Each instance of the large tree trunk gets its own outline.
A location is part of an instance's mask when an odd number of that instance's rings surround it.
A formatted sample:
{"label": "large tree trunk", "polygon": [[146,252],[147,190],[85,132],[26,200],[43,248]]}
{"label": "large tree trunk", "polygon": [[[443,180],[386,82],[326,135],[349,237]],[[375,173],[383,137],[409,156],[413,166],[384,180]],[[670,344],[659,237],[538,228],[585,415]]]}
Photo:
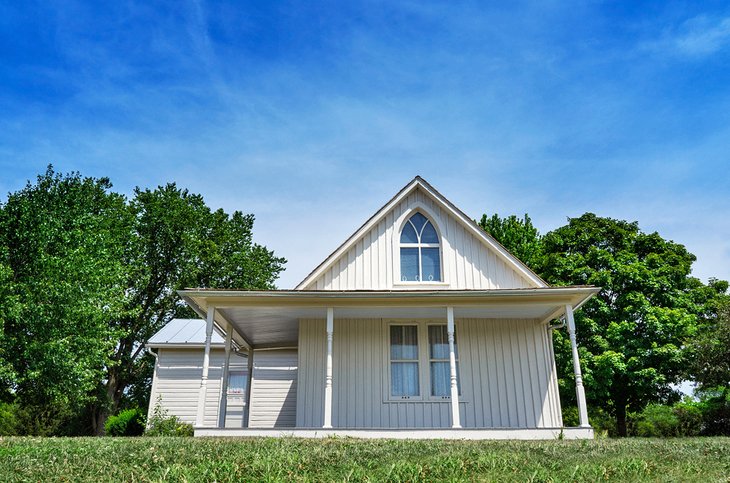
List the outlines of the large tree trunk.
{"label": "large tree trunk", "polygon": [[98,406],[96,411],[92,415],[92,427],[96,436],[100,436],[104,435],[104,426],[109,416],[115,412],[119,406],[123,389],[121,382],[116,369],[109,370],[108,379],[105,386],[106,392],[105,404]]}
{"label": "large tree trunk", "polygon": [[627,436],[626,408],[626,403],[618,403],[616,406],[616,418],[617,430],[618,436],[623,437]]}

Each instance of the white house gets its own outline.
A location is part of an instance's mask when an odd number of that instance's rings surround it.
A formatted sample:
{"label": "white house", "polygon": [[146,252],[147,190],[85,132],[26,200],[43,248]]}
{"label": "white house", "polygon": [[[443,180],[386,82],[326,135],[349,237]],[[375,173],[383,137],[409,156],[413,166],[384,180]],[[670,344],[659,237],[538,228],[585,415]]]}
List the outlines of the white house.
{"label": "white house", "polygon": [[[150,405],[160,401],[169,411],[195,424],[195,435],[267,435],[290,434],[305,436],[347,435],[361,437],[544,438],[591,438],[576,344],[573,312],[600,289],[586,286],[551,287],[480,228],[473,221],[419,176],[414,178],[292,290],[252,291],[204,289],[183,289],[179,294],[205,321],[173,321],[149,341],[158,353]],[[563,428],[551,332],[566,325],[572,343],[580,428]],[[562,317],[566,324],[551,324]]]}

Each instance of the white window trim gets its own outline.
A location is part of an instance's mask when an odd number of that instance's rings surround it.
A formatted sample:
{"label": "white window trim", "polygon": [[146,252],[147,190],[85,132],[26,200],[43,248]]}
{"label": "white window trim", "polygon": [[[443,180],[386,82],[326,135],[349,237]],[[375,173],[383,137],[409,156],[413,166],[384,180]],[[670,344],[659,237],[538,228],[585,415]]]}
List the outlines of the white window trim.
{"label": "white window trim", "polygon": [[[446,320],[436,319],[383,319],[383,344],[384,370],[383,379],[384,384],[383,391],[383,403],[446,403],[451,401],[451,396],[432,396],[430,384],[430,357],[428,343],[428,325],[434,325],[447,326]],[[392,325],[406,325],[417,326],[419,381],[419,396],[391,396],[391,387],[390,329]],[[459,395],[459,404],[469,402],[463,397],[464,382],[460,380],[462,390]],[[455,334],[458,334],[458,321],[455,321]],[[460,363],[460,373],[463,377],[463,367]],[[463,360],[460,356],[458,360]]]}

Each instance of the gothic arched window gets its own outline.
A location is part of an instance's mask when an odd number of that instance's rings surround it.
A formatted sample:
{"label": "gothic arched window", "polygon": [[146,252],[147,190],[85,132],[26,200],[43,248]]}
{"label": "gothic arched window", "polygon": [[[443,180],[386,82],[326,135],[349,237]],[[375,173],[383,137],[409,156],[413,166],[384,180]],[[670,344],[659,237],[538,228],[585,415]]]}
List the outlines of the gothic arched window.
{"label": "gothic arched window", "polygon": [[400,239],[400,246],[401,280],[420,282],[441,281],[440,248],[439,237],[432,223],[421,212],[415,212],[405,223],[402,229]]}

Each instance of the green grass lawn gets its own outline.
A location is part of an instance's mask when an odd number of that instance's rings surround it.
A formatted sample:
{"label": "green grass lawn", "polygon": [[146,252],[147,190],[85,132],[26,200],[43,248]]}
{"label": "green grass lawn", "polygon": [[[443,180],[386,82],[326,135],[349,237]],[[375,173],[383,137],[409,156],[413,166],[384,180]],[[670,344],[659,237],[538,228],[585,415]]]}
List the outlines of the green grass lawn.
{"label": "green grass lawn", "polygon": [[148,438],[0,438],[0,481],[269,481],[292,480],[315,481],[367,480],[374,481],[607,481],[730,481],[730,438],[655,439],[519,442],[417,441],[334,439],[321,440],[252,438],[248,439]]}

